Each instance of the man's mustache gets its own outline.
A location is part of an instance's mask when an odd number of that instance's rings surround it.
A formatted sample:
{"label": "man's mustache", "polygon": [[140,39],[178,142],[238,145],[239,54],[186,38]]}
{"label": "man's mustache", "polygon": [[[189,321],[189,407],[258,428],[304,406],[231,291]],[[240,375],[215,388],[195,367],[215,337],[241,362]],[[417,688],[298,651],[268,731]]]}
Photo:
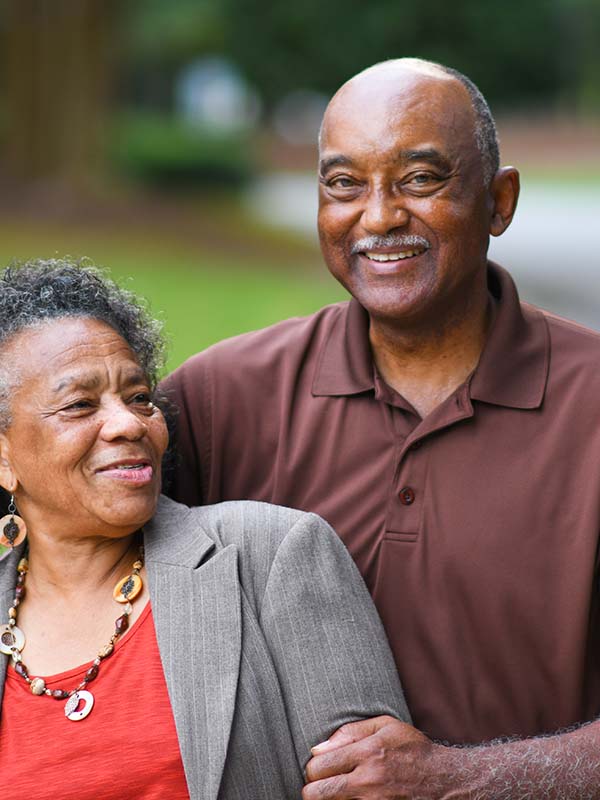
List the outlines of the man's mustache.
{"label": "man's mustache", "polygon": [[417,235],[405,235],[392,234],[385,236],[374,235],[360,239],[353,244],[351,251],[352,254],[380,249],[407,250],[407,249],[420,248],[429,249],[431,246],[428,240],[421,236]]}

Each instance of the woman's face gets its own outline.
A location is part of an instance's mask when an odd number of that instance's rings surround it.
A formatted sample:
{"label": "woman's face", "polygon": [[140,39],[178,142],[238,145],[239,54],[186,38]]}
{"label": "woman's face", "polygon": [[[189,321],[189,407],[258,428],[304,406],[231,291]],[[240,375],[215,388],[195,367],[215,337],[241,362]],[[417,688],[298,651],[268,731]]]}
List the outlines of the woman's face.
{"label": "woman's face", "polygon": [[118,536],[133,532],[153,515],[160,490],[160,463],[169,440],[163,415],[152,403],[148,381],[126,341],[107,324],[96,320],[74,318],[52,321],[18,334],[2,352],[2,361],[17,378],[17,386],[11,397],[11,425],[0,437],[0,482],[9,491],[14,491],[19,512],[31,532],[39,531],[59,537]]}

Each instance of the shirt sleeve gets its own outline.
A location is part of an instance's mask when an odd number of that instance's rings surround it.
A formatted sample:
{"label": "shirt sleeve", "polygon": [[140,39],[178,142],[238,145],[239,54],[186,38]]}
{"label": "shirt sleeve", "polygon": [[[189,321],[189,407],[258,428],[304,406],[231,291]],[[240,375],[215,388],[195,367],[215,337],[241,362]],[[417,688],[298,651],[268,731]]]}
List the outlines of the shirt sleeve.
{"label": "shirt sleeve", "polygon": [[207,369],[199,355],[177,369],[161,382],[158,390],[168,403],[167,413],[171,416],[169,423],[170,440],[168,453],[163,463],[163,492],[173,499],[189,506],[198,506],[204,504],[206,477],[209,473],[210,466],[209,462],[211,449],[210,413]]}
{"label": "shirt sleeve", "polygon": [[299,763],[303,769],[310,757],[310,747],[328,738],[340,725],[359,719],[387,714],[408,722],[410,717],[403,695],[394,661],[381,623],[368,591],[343,543],[326,523],[316,515],[306,513],[292,528],[279,546],[271,568],[260,610],[260,623],[278,674]]}

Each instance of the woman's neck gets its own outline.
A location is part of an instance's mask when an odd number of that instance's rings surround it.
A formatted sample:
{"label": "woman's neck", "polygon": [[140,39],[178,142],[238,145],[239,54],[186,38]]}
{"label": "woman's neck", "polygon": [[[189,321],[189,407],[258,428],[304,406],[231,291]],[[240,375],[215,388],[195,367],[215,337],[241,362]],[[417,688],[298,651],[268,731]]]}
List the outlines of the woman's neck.
{"label": "woman's neck", "polygon": [[[18,609],[17,624],[25,634],[26,643],[21,657],[32,675],[52,675],[76,667],[93,659],[101,646],[107,643],[115,628],[115,621],[123,612],[123,605],[113,600],[113,590],[118,581],[131,573],[133,564],[139,557],[138,537],[133,533],[124,538],[114,539],[94,539],[48,540],[39,534],[31,537],[29,553],[29,567],[25,584],[25,597]],[[139,617],[149,598],[145,569],[140,574],[143,584],[142,592],[135,599],[129,621],[130,628]]]}
{"label": "woman's neck", "polygon": [[100,537],[64,538],[56,538],[44,533],[29,536],[29,568],[27,580],[28,592],[40,598],[60,595],[64,597],[86,593],[92,593],[107,586],[112,587],[116,580],[129,570],[133,561],[137,558],[140,541],[135,533],[116,539]]}

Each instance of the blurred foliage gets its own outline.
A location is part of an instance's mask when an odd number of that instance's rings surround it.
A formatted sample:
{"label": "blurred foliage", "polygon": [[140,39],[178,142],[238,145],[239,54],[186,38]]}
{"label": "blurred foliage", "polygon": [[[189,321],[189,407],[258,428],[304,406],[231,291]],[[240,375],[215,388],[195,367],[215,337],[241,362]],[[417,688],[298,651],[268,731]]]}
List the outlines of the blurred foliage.
{"label": "blurred foliage", "polygon": [[459,0],[423,0],[416,2],[393,0],[307,0],[293,5],[268,0],[87,0],[5,0],[0,3],[0,129],[3,169],[21,184],[44,178],[82,183],[107,171],[103,134],[119,109],[135,108],[157,116],[116,120],[120,139],[111,139],[109,148],[124,171],[151,181],[240,180],[249,173],[250,157],[243,141],[195,133],[157,115],[176,116],[175,87],[182,70],[195,60],[217,55],[233,62],[262,97],[267,115],[288,92],[300,88],[331,94],[354,73],[378,61],[405,55],[436,60],[465,72],[479,85],[497,112],[506,109],[533,112],[550,109],[569,114],[600,114],[600,0]]}
{"label": "blurred foliage", "polygon": [[167,4],[159,0],[140,0],[129,7],[130,60],[140,67],[159,63],[168,70],[199,54],[225,53],[257,87],[268,104],[272,104],[289,91],[300,86],[332,93],[343,81],[366,66],[387,58],[414,56],[442,62],[470,75],[495,105],[534,107],[564,103],[567,97],[580,111],[600,109],[600,1],[591,0],[506,0],[501,4],[483,0],[423,0],[419,4],[392,0],[334,0],[306,0],[298,4],[271,3],[266,0],[179,0]]}
{"label": "blurred foliage", "polygon": [[226,20],[221,0],[172,0],[168,4],[162,0],[130,0],[122,10],[121,23],[127,43],[127,60],[134,64],[146,64],[153,61],[180,67],[200,54],[210,52],[222,52],[225,46],[224,35]]}
{"label": "blurred foliage", "polygon": [[222,54],[226,48],[225,39],[226,18],[220,0],[173,0],[167,3],[162,0],[131,0],[121,6],[119,24],[121,32],[120,71],[124,78],[116,89],[118,94],[125,103],[170,110],[173,103],[173,85],[179,71],[191,61],[204,55]]}
{"label": "blurred foliage", "polygon": [[[309,314],[326,304],[344,299],[347,294],[321,264],[317,252],[313,256],[290,249],[278,256],[277,252],[256,254],[248,247],[237,254],[217,253],[159,226],[141,226],[138,221],[125,218],[114,228],[38,226],[33,237],[31,225],[24,221],[0,219],[0,264],[4,266],[17,257],[21,260],[65,255],[90,257],[95,263],[109,268],[112,276],[124,286],[146,298],[153,314],[163,321],[169,344],[167,371],[172,370],[190,356],[221,339],[264,326],[292,316]],[[242,238],[238,222],[232,218],[228,227],[230,239]]]}
{"label": "blurred foliage", "polygon": [[244,134],[225,134],[201,128],[171,116],[141,112],[119,115],[114,125],[109,146],[109,153],[114,164],[121,172],[147,183],[182,187],[200,184],[207,186],[215,185],[236,187],[243,183],[253,172],[251,143]]}
{"label": "blurred foliage", "polygon": [[[428,0],[419,4],[399,3],[395,0],[330,0],[326,5],[316,0],[309,0],[291,7],[273,3],[268,11],[263,0],[222,0],[227,7],[229,47],[233,57],[255,82],[268,92],[268,99],[273,101],[288,90],[290,74],[295,82],[330,93],[353,74],[368,65],[392,57],[415,56],[442,62],[466,72],[498,99],[522,92],[524,86],[535,96],[551,93],[555,80],[554,54],[537,47],[540,15],[546,16],[547,0],[531,0],[526,5],[519,0],[505,0],[502,6],[483,3],[479,0],[449,3],[444,0]],[[251,38],[240,34],[260,15],[262,21]],[[521,72],[525,66],[531,81],[523,82]],[[518,30],[513,23],[516,9],[519,17]]]}

